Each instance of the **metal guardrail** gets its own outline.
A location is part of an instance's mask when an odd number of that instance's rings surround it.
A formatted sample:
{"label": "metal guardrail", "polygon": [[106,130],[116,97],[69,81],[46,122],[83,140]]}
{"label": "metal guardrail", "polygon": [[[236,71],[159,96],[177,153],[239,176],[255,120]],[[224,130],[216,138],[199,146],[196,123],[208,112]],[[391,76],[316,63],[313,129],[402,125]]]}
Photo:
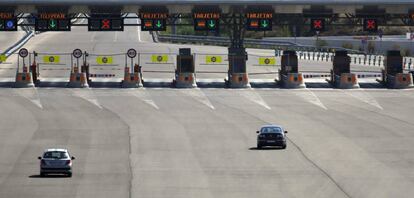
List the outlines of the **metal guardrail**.
{"label": "metal guardrail", "polygon": [[[285,50],[306,51],[320,51],[327,52],[335,50],[345,50],[351,53],[356,54],[363,54],[363,52],[356,50],[349,49],[338,47],[322,47],[307,45],[301,45],[293,42],[285,41],[279,41],[263,39],[244,39],[244,44],[249,47],[254,47],[268,49],[281,49]],[[178,35],[164,34],[152,33],[154,42],[166,42],[189,43],[199,43],[213,45],[225,46],[229,46],[231,43],[230,39],[226,37],[205,36],[183,35]]]}

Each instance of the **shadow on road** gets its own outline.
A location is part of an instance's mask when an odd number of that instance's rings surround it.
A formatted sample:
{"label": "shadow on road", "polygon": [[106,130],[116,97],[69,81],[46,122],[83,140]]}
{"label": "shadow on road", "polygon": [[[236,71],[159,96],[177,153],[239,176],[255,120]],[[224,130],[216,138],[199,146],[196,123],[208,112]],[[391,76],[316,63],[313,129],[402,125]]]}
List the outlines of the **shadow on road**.
{"label": "shadow on road", "polygon": [[55,174],[53,175],[45,175],[47,176],[33,175],[29,176],[29,178],[67,178],[67,176],[62,174],[62,175]]}
{"label": "shadow on road", "polygon": [[258,149],[260,148],[255,147],[252,147],[248,149],[251,150],[285,150],[280,147],[265,147]]}

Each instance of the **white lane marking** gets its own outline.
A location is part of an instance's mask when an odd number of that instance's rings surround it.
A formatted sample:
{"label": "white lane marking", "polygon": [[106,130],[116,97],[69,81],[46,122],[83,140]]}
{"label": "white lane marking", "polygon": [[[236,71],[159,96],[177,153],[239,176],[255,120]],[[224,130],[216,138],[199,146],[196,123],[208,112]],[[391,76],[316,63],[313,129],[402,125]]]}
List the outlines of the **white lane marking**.
{"label": "white lane marking", "polygon": [[39,95],[37,90],[34,86],[34,88],[29,88],[15,89],[15,92],[20,96],[28,100],[34,104],[41,109],[43,109],[43,105],[41,103]]}
{"label": "white lane marking", "polygon": [[236,90],[239,94],[240,95],[249,100],[269,110],[271,110],[271,108],[258,93],[257,94],[253,88],[250,89],[249,89],[239,90],[241,91]]}
{"label": "white lane marking", "polygon": [[95,41],[96,33],[97,32],[93,32],[91,39],[91,42],[94,42]]}
{"label": "white lane marking", "polygon": [[[141,42],[141,27],[138,27],[137,29],[138,35],[137,40],[138,38],[138,42]],[[141,23],[140,22],[140,19],[137,19],[137,24]]]}
{"label": "white lane marking", "polygon": [[328,109],[320,100],[312,91],[307,88],[303,89],[297,90],[291,90],[295,92],[295,96],[296,95],[306,101],[319,107],[320,107],[325,110],[329,110]]}
{"label": "white lane marking", "polygon": [[118,38],[118,32],[116,30],[115,33],[114,40],[112,41],[117,42]]}
{"label": "white lane marking", "polygon": [[214,110],[215,108],[210,101],[206,95],[198,88],[193,88],[195,89],[186,89],[180,90],[181,92],[190,96],[202,104],[203,104],[210,108]]}
{"label": "white lane marking", "polygon": [[156,103],[152,100],[148,93],[147,93],[145,88],[141,88],[139,89],[131,89],[128,93],[136,97],[149,105],[158,110],[159,110],[159,108]]}
{"label": "white lane marking", "polygon": [[72,89],[74,94],[74,95],[87,101],[94,105],[100,109],[104,109],[103,108],[98,101],[93,92],[92,89],[88,88],[84,89],[81,88],[77,89]]}
{"label": "white lane marking", "polygon": [[383,110],[383,107],[369,94],[363,89],[356,89],[354,90],[341,90],[341,91],[354,98],[368,104],[377,108],[381,110]]}

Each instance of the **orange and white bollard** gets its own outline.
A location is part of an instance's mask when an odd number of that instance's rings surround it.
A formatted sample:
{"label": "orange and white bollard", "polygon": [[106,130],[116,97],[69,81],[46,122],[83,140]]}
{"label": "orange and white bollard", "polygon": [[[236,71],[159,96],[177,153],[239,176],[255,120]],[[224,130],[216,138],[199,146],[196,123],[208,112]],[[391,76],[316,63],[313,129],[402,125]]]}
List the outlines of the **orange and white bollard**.
{"label": "orange and white bollard", "polygon": [[175,80],[175,87],[180,88],[195,88],[197,87],[195,75],[194,73],[178,73]]}
{"label": "orange and white bollard", "polygon": [[75,66],[71,72],[70,76],[70,80],[68,84],[68,87],[75,88],[85,88],[89,87],[86,74],[87,75],[85,71],[81,72],[79,72],[79,67]]}
{"label": "orange and white bollard", "polygon": [[124,74],[124,79],[121,84],[122,87],[125,88],[138,88],[143,86],[142,84],[141,75],[140,71],[135,69],[135,72],[133,73],[130,72],[129,67],[125,67]]}
{"label": "orange and white bollard", "polygon": [[34,86],[34,84],[31,72],[30,72],[26,66],[23,66],[23,72],[18,72],[16,73],[16,77],[14,87],[19,88],[35,87]]}
{"label": "orange and white bollard", "polygon": [[230,75],[230,79],[229,84],[230,88],[250,88],[251,86],[249,82],[249,79],[247,73],[233,73]]}

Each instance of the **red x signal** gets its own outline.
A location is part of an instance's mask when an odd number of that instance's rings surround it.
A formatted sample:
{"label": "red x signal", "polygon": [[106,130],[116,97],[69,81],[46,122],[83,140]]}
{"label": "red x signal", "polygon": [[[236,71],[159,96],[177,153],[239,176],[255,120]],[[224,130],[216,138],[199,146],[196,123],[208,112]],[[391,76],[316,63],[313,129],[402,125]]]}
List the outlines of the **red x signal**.
{"label": "red x signal", "polygon": [[322,21],[320,20],[315,20],[313,23],[313,25],[315,29],[319,29],[322,28]]}
{"label": "red x signal", "polygon": [[378,24],[376,19],[364,19],[364,31],[377,31],[378,29]]}
{"label": "red x signal", "polygon": [[108,19],[104,19],[103,18],[102,23],[101,29],[110,29],[111,28],[110,25],[110,20]]}
{"label": "red x signal", "polygon": [[325,19],[311,19],[311,30],[314,31],[324,31],[325,29]]}

